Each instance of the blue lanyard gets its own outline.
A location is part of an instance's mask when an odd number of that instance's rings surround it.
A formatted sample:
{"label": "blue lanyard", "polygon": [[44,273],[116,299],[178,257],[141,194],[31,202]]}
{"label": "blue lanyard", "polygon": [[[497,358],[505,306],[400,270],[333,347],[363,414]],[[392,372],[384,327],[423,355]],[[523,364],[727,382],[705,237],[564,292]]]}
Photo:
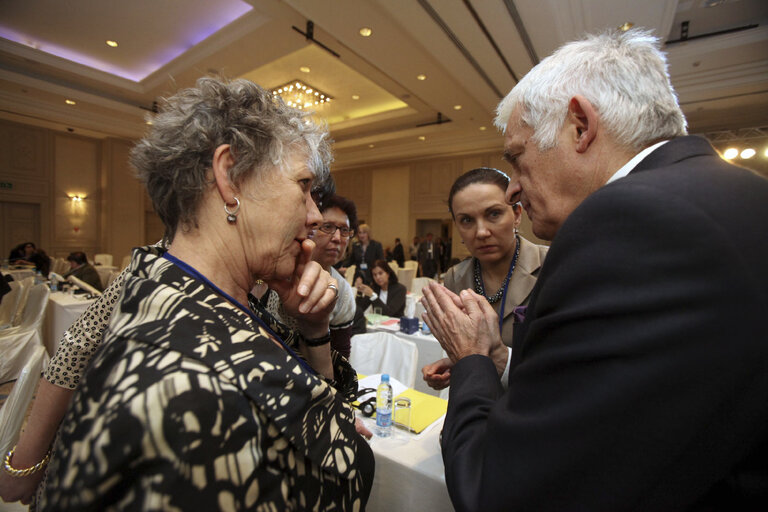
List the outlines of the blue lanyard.
{"label": "blue lanyard", "polygon": [[313,375],[317,375],[317,373],[309,364],[296,354],[296,352],[289,346],[266,324],[248,308],[244,306],[209,280],[194,268],[166,251],[162,257],[176,265],[188,274],[202,281],[212,288],[219,294],[246,314],[254,321],[264,328],[269,334],[275,338],[288,353],[296,359],[303,368]]}

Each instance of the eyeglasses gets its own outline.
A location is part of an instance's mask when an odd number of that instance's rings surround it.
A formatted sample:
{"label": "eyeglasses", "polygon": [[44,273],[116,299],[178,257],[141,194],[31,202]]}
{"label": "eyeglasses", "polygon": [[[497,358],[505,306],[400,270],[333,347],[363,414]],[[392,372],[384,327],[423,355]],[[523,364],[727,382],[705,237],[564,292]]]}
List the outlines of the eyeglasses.
{"label": "eyeglasses", "polygon": [[348,238],[353,234],[353,230],[346,226],[338,226],[332,223],[323,223],[318,226],[319,230],[328,235],[333,236],[337,229],[339,231],[342,238]]}

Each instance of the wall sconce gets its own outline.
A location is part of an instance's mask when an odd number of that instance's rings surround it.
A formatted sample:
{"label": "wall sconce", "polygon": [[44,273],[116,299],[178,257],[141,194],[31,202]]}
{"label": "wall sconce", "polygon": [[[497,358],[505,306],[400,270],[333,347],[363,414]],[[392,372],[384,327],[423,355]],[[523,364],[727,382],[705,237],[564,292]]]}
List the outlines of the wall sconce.
{"label": "wall sconce", "polygon": [[70,194],[69,196],[72,201],[75,202],[80,202],[84,200],[86,196],[82,195],[76,195]]}

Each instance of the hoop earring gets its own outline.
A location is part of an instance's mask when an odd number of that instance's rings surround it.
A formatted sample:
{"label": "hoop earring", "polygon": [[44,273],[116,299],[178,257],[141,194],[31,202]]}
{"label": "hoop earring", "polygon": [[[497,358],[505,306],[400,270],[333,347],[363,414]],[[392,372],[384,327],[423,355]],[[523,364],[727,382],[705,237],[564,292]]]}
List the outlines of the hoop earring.
{"label": "hoop earring", "polygon": [[236,205],[233,211],[230,211],[226,202],[224,205],[224,209],[227,214],[227,221],[230,223],[235,223],[237,219],[237,214],[240,208],[240,202],[238,198],[234,197]]}

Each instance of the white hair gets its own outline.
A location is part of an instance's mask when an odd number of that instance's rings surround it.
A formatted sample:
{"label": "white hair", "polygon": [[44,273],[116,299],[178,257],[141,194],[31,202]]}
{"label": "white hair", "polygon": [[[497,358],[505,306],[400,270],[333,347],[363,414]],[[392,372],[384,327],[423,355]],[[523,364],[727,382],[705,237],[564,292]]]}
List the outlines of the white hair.
{"label": "white hair", "polygon": [[649,31],[635,29],[624,32],[614,31],[596,35],[589,35],[580,40],[567,43],[532,69],[498,105],[494,124],[504,132],[512,112],[519,106],[522,122],[534,130],[533,139],[542,151],[555,147],[558,134],[565,120],[570,100],[577,94],[584,96],[596,110],[604,128],[622,146],[638,150],[654,141],[687,134],[686,121],[677,101],[677,96],[669,80],[665,55],[659,50],[659,40]]}

